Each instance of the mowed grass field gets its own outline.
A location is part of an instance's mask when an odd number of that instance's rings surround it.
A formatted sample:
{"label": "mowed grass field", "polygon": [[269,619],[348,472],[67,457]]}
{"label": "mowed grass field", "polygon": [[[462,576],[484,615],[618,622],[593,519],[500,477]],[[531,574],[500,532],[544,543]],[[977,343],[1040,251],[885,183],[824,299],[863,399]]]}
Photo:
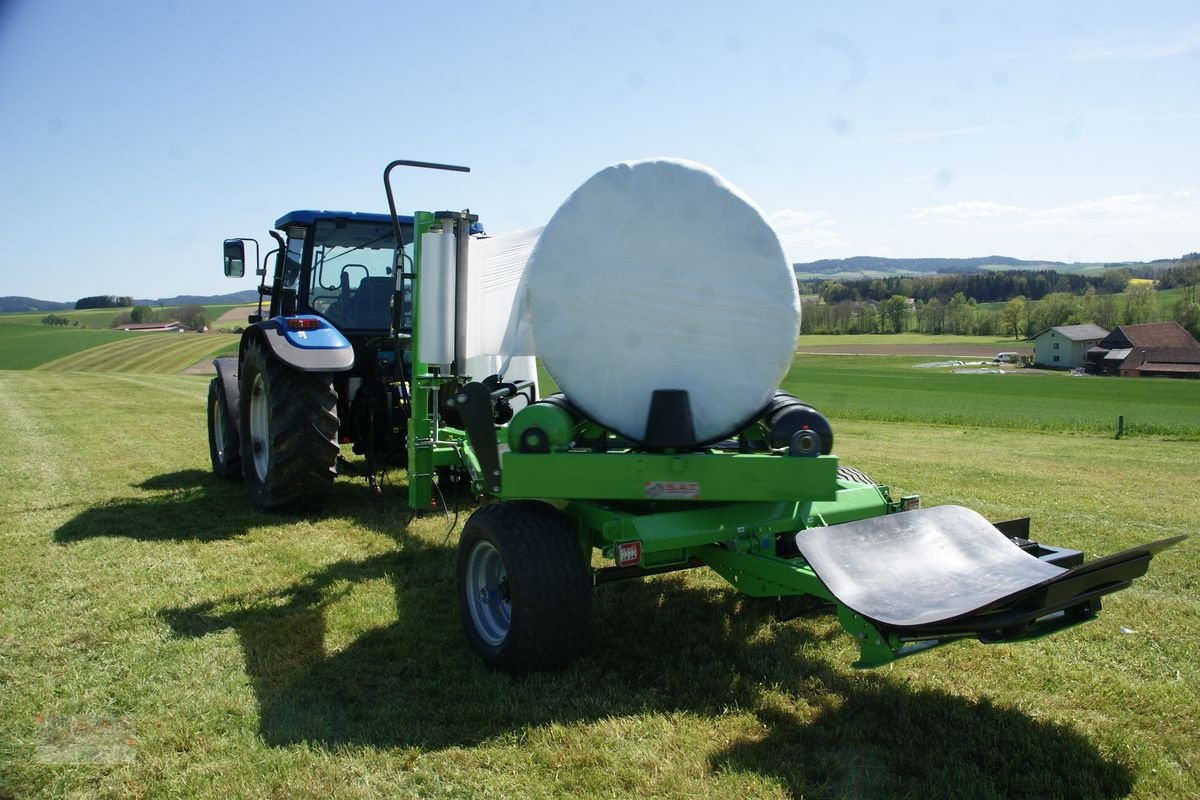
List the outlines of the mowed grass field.
{"label": "mowed grass field", "polygon": [[42,363],[33,368],[38,370],[167,374],[178,373],[217,354],[231,353],[236,355],[239,338],[236,334],[190,333],[146,333],[142,334],[127,334],[124,340],[109,343]]}
{"label": "mowed grass field", "polygon": [[[124,371],[118,358],[102,371],[0,370],[0,416],[9,444],[0,454],[0,538],[0,797],[993,797],[1200,797],[1200,661],[1193,641],[1200,624],[1195,539],[1155,559],[1148,577],[1108,600],[1099,620],[1036,642],[1013,645],[954,644],[874,671],[854,671],[855,645],[826,611],[780,621],[773,603],[743,599],[713,575],[697,571],[602,587],[595,594],[592,646],[564,672],[513,678],[488,672],[470,654],[455,611],[452,558],[468,505],[413,519],[402,507],[403,472],[392,473],[377,504],[361,480],[341,477],[321,513],[285,519],[251,513],[239,484],[211,477],[206,459],[203,376]],[[979,403],[971,381],[986,381],[999,396],[1021,382],[1059,383],[1087,400],[1104,381],[1053,376],[936,375],[880,359],[799,356],[787,382],[832,418],[842,460],[926,502],[967,504],[994,519],[1031,514],[1038,538],[1096,555],[1199,528],[1200,444],[1183,435],[1143,433],[1116,441],[1110,433],[1066,426],[1037,430],[1001,403],[984,423],[919,418],[923,388],[900,392],[910,372],[966,405]],[[890,404],[910,417],[896,423],[869,416]],[[1195,411],[1200,384],[1172,401]],[[1167,408],[1159,423],[1180,426]]]}
{"label": "mowed grass field", "polygon": [[[119,308],[87,309],[79,310],[69,309],[51,312],[28,312],[0,314],[0,327],[11,324],[16,325],[41,326],[43,318],[49,314],[67,318],[71,327],[77,322],[79,327],[94,329],[109,329],[112,322],[119,315],[129,313],[130,307]],[[214,321],[230,310],[244,306],[231,304],[203,305],[209,319]],[[159,318],[169,321],[176,307],[168,306],[153,306],[152,309]],[[240,324],[246,322],[241,319]]]}
{"label": "mowed grass field", "polygon": [[[0,314],[0,369],[43,369],[73,371],[108,371],[157,373],[174,373],[231,350],[236,353],[237,336],[232,334],[200,333],[139,333],[115,330],[108,327],[115,315],[128,309],[93,309],[89,310],[53,312],[76,322],[79,326],[54,327],[43,325],[40,320],[47,314]],[[238,306],[222,305],[205,307],[212,320]],[[170,308],[160,311],[169,317]]]}
{"label": "mowed grass field", "polygon": [[1146,435],[1200,441],[1200,380],[1128,379],[1086,376],[1007,367],[1002,374],[957,374],[953,368],[922,368],[917,365],[939,361],[926,356],[856,356],[800,354],[781,387],[833,417],[903,423],[919,422],[1007,429],[1056,431],[1077,434],[1115,434],[1118,416],[1123,416],[1126,436]]}

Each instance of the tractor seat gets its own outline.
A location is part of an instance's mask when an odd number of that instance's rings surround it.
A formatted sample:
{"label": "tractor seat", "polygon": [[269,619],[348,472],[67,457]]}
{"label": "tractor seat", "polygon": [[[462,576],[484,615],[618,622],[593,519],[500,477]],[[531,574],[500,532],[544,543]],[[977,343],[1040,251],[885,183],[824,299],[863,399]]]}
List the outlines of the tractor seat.
{"label": "tractor seat", "polygon": [[363,278],[354,294],[352,316],[354,327],[370,329],[388,329],[391,322],[390,305],[395,286],[394,278],[387,276]]}

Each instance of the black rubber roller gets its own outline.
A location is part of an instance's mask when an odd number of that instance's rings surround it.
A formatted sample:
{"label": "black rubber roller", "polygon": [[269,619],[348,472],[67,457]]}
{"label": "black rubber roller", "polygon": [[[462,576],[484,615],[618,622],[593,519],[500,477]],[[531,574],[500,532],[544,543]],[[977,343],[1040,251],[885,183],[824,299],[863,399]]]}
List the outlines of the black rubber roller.
{"label": "black rubber roller", "polygon": [[[759,417],[771,429],[771,448],[786,448],[798,455],[815,455],[816,451],[810,452],[813,438],[806,433],[815,434],[816,444],[820,454],[828,454],[832,451],[834,436],[828,420],[817,410],[786,392],[778,390]],[[796,452],[797,447],[806,452]]]}

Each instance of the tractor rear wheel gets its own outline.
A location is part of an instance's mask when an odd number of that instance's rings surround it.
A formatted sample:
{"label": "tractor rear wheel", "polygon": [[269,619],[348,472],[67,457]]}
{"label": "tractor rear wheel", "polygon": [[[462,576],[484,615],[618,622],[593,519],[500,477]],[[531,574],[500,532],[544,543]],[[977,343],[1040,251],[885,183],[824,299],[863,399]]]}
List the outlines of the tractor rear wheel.
{"label": "tractor rear wheel", "polygon": [[241,467],[240,445],[236,426],[228,409],[219,378],[215,378],[210,382],[207,406],[207,417],[211,464],[213,473],[218,476],[229,479],[240,479],[242,474]]}
{"label": "tractor rear wheel", "polygon": [[509,673],[522,673],[563,667],[581,652],[589,638],[591,593],[589,573],[580,544],[563,514],[549,505],[538,501],[512,501],[488,504],[475,511],[465,524],[457,555],[456,580],[460,616],[471,647],[490,668]]}
{"label": "tractor rear wheel", "polygon": [[239,375],[240,386],[241,457],[247,491],[253,506],[262,511],[289,513],[311,504],[314,498],[330,486],[336,474],[336,462],[339,450],[337,439],[338,430],[337,397],[330,374],[299,372],[282,363],[260,342],[251,342],[246,349]]}

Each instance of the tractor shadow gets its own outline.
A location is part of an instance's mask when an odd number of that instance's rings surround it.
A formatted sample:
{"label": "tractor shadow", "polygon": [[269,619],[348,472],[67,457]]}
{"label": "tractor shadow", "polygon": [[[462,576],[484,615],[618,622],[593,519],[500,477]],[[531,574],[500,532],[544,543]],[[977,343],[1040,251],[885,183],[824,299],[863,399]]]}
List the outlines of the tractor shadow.
{"label": "tractor shadow", "polygon": [[[752,740],[740,737],[708,758],[711,771],[748,771],[778,780],[792,796],[1024,796],[1121,797],[1133,789],[1132,772],[1100,754],[1091,742],[1068,726],[1034,719],[1016,710],[908,684],[901,673],[857,672],[825,663],[829,641],[844,636],[830,614],[820,612],[787,622],[776,622],[770,602],[750,600],[727,588],[698,588],[674,576],[610,585],[595,592],[592,646],[571,666],[561,672],[514,677],[489,672],[469,651],[457,617],[451,547],[408,542],[400,551],[335,563],[282,590],[165,610],[160,615],[178,637],[196,637],[231,628],[238,635],[259,709],[259,732],[266,744],[281,747],[304,743],[334,750],[346,746],[432,750],[473,745],[516,732],[558,724],[585,724],[623,716],[683,712],[717,719],[731,707],[755,713],[765,734]],[[389,580],[395,591],[396,622],[367,631],[339,650],[328,645],[337,602],[359,582]]]}
{"label": "tractor shadow", "polygon": [[251,509],[242,482],[220,478],[205,470],[189,469],[158,475],[130,485],[141,496],[131,497],[128,493],[88,507],[54,531],[53,540],[60,545],[100,537],[120,537],[143,541],[221,541],[241,536],[256,528],[299,520],[316,521],[332,517],[348,518],[370,529],[398,537],[406,528],[411,515],[397,511],[404,505],[403,487],[388,486],[382,498],[371,498],[362,481],[341,477],[323,497],[321,510],[292,515],[262,514]]}

